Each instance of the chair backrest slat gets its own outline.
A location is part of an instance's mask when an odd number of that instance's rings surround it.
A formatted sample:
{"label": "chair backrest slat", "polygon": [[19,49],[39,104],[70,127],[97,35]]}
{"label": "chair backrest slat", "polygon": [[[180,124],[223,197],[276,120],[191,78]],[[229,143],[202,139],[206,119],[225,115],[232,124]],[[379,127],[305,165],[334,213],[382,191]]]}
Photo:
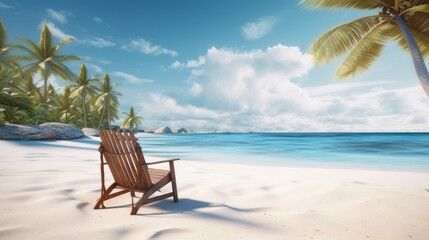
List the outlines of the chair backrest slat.
{"label": "chair backrest slat", "polygon": [[[124,153],[131,153],[129,154],[125,154],[122,156],[125,158],[124,161],[127,165],[127,168],[130,175],[130,177],[133,182],[138,184],[138,176],[139,178],[138,168],[139,164],[131,156],[135,150],[133,149],[135,148],[129,148],[129,146],[126,141],[123,135],[119,133],[117,134],[119,138],[119,139],[122,144],[123,150]],[[127,132],[124,132],[124,136],[126,133]]]}
{"label": "chair backrest slat", "polygon": [[124,132],[107,130],[101,130],[100,133],[101,143],[104,149],[104,156],[108,164],[115,182],[120,186],[125,188],[144,189],[149,189],[152,185],[145,162],[143,154],[134,134],[132,132],[128,133],[125,129]]}
{"label": "chair backrest slat", "polygon": [[112,139],[114,138],[114,137],[110,131],[100,131],[100,137],[102,141],[102,144],[108,154],[104,154],[107,163],[117,184],[123,186],[125,185],[125,181],[122,176],[121,171],[122,171],[117,159],[116,152],[113,146],[114,144]]}
{"label": "chair backrest slat", "polygon": [[143,154],[142,156],[142,151],[140,145],[139,145],[135,136],[133,132],[132,131],[128,133],[124,131],[124,135],[128,145],[133,147],[134,151],[135,150],[131,156],[135,159],[138,160],[138,164],[142,167],[139,168],[140,172],[140,180],[141,186],[138,186],[145,189],[146,189],[151,187],[152,185],[148,171],[148,170]]}
{"label": "chair backrest slat", "polygon": [[112,139],[113,145],[117,158],[117,162],[121,169],[120,173],[122,177],[125,182],[126,186],[131,187],[135,186],[136,181],[133,180],[130,175],[131,170],[130,170],[126,160],[124,159],[125,157],[124,153],[127,153],[127,151],[124,151],[123,147],[118,135],[115,132],[111,132]]}

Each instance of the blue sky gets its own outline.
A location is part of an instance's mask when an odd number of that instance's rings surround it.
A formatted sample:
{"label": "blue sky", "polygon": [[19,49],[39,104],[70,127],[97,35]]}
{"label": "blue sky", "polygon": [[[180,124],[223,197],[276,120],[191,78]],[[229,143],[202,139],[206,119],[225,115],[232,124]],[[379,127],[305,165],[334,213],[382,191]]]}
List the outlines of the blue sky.
{"label": "blue sky", "polygon": [[[308,49],[312,41],[319,35],[333,27],[359,17],[377,13],[372,11],[328,10],[311,11],[298,5],[298,1],[284,0],[259,1],[255,0],[227,0],[139,1],[28,0],[8,1],[2,0],[0,4],[1,17],[8,31],[9,43],[16,43],[15,37],[24,37],[37,41],[41,25],[45,20],[57,41],[65,37],[75,37],[75,41],[62,49],[62,53],[76,55],[82,58],[82,63],[69,63],[70,68],[77,72],[80,64],[85,63],[92,75],[109,74],[113,82],[120,82],[118,90],[125,95],[120,98],[121,112],[126,112],[132,105],[144,117],[143,128],[154,128],[162,126],[183,127],[197,131],[210,130],[237,131],[428,131],[429,111],[428,99],[420,88],[410,57],[393,43],[389,43],[382,55],[371,70],[353,79],[338,80],[333,77],[340,60],[321,66],[313,66]],[[66,84],[61,79],[50,78],[59,88]]]}

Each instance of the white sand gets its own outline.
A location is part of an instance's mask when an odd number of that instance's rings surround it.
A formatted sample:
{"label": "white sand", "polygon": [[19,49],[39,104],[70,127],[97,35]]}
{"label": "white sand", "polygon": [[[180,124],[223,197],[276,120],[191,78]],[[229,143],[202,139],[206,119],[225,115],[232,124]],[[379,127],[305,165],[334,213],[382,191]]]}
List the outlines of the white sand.
{"label": "white sand", "polygon": [[93,210],[93,206],[99,195],[100,182],[98,144],[98,138],[86,138],[72,141],[0,141],[0,239],[234,239],[338,239],[345,240],[380,239],[393,240],[416,239],[429,240],[429,173],[365,171],[359,170],[321,169],[246,166],[227,164],[201,163],[181,160],[176,163],[178,186],[180,202],[175,203],[169,198],[140,208],[137,216],[130,216],[130,198],[128,194],[106,202],[107,209]]}

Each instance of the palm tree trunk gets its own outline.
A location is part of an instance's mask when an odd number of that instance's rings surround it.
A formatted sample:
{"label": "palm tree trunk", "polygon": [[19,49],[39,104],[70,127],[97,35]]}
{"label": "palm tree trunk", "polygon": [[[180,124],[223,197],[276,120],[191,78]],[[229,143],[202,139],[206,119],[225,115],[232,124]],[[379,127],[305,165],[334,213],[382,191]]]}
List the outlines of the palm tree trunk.
{"label": "palm tree trunk", "polygon": [[111,130],[110,117],[111,117],[110,114],[110,108],[107,109],[108,113],[108,116],[107,121],[109,130]]}
{"label": "palm tree trunk", "polygon": [[105,103],[103,109],[99,124],[97,129],[99,130],[102,122],[103,120],[104,115],[106,107],[106,105]]}
{"label": "palm tree trunk", "polygon": [[409,47],[410,51],[413,61],[416,73],[417,73],[420,83],[427,96],[429,96],[429,74],[420,50],[410,30],[402,17],[395,13],[394,15],[396,22],[400,28],[404,36]]}
{"label": "palm tree trunk", "polygon": [[84,124],[85,128],[87,128],[86,109],[86,96],[83,92],[82,97],[83,112]]}
{"label": "palm tree trunk", "polygon": [[48,90],[47,91],[48,85],[48,78],[46,74],[44,74],[43,78],[44,82],[43,87],[43,92],[42,103],[46,103],[47,102]]}
{"label": "palm tree trunk", "polygon": [[111,130],[110,117],[110,109],[108,109],[108,117],[107,121],[109,130]]}

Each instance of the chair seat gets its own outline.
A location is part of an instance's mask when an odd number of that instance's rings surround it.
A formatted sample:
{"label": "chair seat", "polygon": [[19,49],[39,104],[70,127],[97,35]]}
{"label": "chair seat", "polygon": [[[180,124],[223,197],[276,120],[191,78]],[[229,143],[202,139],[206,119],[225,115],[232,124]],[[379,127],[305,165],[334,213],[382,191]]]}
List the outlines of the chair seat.
{"label": "chair seat", "polygon": [[159,182],[165,178],[169,178],[170,171],[161,169],[149,168],[148,169],[149,175],[151,180],[153,184],[157,184],[155,183]]}

